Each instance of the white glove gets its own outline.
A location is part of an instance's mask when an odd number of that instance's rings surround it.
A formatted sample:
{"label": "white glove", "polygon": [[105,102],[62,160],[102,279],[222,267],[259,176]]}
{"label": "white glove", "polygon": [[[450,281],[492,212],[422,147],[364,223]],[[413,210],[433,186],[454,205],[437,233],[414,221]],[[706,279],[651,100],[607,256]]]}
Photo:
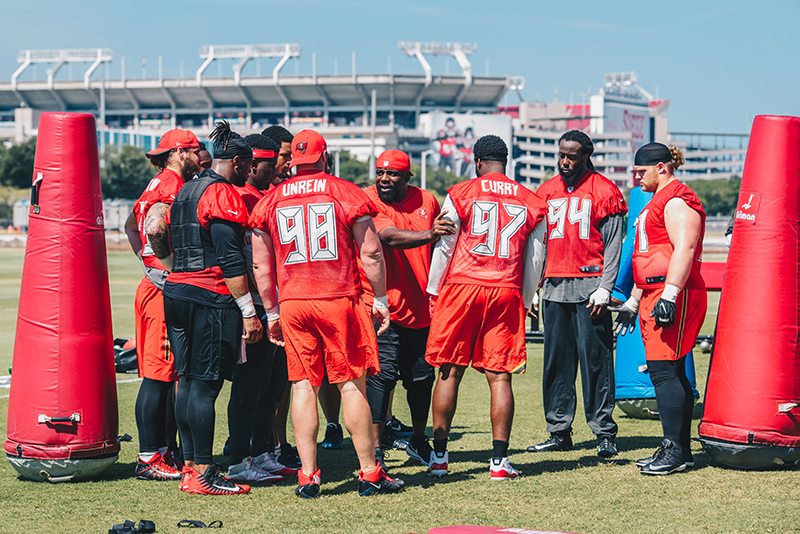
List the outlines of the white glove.
{"label": "white glove", "polygon": [[589,296],[589,304],[593,306],[607,306],[610,300],[610,291],[609,291],[601,287],[594,292]]}

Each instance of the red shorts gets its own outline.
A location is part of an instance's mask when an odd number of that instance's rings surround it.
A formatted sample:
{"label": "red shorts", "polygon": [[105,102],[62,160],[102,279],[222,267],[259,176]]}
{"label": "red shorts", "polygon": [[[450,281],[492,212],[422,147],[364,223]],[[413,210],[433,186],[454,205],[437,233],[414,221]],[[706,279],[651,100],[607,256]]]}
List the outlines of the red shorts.
{"label": "red shorts", "polygon": [[525,336],[525,313],[520,289],[487,287],[469,284],[446,284],[435,305],[426,351],[426,360],[434,367],[450,364],[467,367],[470,363],[476,369],[512,373],[524,372],[527,359]]}
{"label": "red shorts", "polygon": [[681,358],[691,351],[705,319],[707,304],[707,292],[705,288],[699,289],[684,289],[679,292],[676,303],[675,323],[667,328],[656,328],[655,319],[650,315],[664,290],[660,289],[644,290],[640,303],[640,323],[642,338],[644,344],[646,360],[676,360]]}
{"label": "red shorts", "polygon": [[148,278],[143,278],[136,290],[134,306],[135,314],[136,342],[139,377],[168,382],[174,381],[178,378],[174,362],[174,357],[170,349],[167,333],[164,310],[164,302],[162,292]]}
{"label": "red shorts", "polygon": [[334,299],[302,300],[294,299],[281,302],[281,325],[286,346],[288,379],[292,382],[308,379],[312,386],[320,386],[326,374],[330,384],[346,382],[379,371],[377,340],[373,324],[365,307],[358,297],[343,297]]}

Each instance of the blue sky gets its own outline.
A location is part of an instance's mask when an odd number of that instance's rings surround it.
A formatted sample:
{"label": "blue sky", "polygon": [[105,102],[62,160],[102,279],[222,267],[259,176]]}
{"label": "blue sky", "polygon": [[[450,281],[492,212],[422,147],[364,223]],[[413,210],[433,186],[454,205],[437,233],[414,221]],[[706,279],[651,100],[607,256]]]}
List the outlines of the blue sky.
{"label": "blue sky", "polygon": [[[158,55],[163,55],[167,75],[178,75],[182,63],[185,75],[192,76],[200,62],[197,56],[200,45],[295,42],[304,47],[301,59],[286,66],[286,73],[310,73],[312,52],[316,52],[319,73],[350,72],[352,51],[357,51],[359,73],[387,72],[389,61],[393,72],[419,73],[419,65],[396,49],[398,40],[465,41],[479,44],[472,60],[475,74],[505,74],[525,76],[524,98],[580,102],[600,87],[605,72],[637,70],[640,83],[653,93],[671,100],[670,130],[747,132],[754,115],[765,113],[800,115],[800,0],[758,1],[683,0],[655,3],[640,1],[437,1],[406,0],[401,2],[340,0],[303,0],[287,2],[264,0],[121,1],[117,0],[40,0],[36,2],[4,2],[0,44],[0,75],[8,80],[16,65],[16,51],[28,48],[106,47],[114,49],[115,61],[110,68],[113,77],[119,77],[119,56],[127,56],[128,77],[141,77],[143,56],[150,76],[155,75]],[[458,72],[457,64],[441,60],[433,62],[435,72]],[[273,63],[264,60],[261,73],[270,72]],[[516,95],[508,95],[508,103],[516,103]],[[255,74],[256,65],[250,65],[247,72]]]}

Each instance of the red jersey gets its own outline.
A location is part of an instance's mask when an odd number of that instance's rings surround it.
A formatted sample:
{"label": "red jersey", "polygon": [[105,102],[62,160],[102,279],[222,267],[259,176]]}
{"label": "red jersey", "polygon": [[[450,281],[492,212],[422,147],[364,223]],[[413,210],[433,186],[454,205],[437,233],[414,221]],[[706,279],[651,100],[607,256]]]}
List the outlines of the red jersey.
{"label": "red jersey", "polygon": [[267,193],[261,190],[249,183],[246,183],[242,186],[233,186],[241,196],[248,210],[248,214],[252,213],[253,210],[258,201]]}
{"label": "red jersey", "polygon": [[355,281],[357,280],[356,252],[352,230],[356,222],[364,217],[377,215],[376,208],[364,192],[353,184],[324,172],[304,171],[271,189],[256,206],[250,218],[250,227],[269,233],[275,248],[279,301],[291,299],[320,299],[355,296],[357,292]]}
{"label": "red jersey", "polygon": [[684,288],[695,289],[706,288],[700,270],[706,214],[701,202],[692,189],[678,180],[674,180],[655,193],[649,202],[642,210],[635,223],[636,229],[632,264],[634,280],[637,287],[645,289],[653,289],[663,287],[666,278],[668,267],[674,248],[669,238],[666,227],[664,213],[666,205],[672,198],[680,198],[701,216],[701,227],[696,248],[696,255],[692,264],[691,271]]}
{"label": "red jersey", "polygon": [[537,194],[500,173],[492,173],[451,186],[448,195],[462,224],[446,276],[446,283],[478,284],[522,289],[523,261],[527,240],[536,226],[546,215],[547,205]]}
{"label": "red jersey", "polygon": [[[231,183],[220,182],[209,185],[200,198],[197,205],[197,213],[198,221],[205,230],[209,230],[211,222],[215,220],[224,220],[239,224],[246,227],[248,218],[247,208],[242,198]],[[172,283],[192,285],[222,295],[231,295],[219,266],[213,266],[199,271],[177,273],[173,272],[169,274],[167,281]]]}
{"label": "red jersey", "polygon": [[597,277],[602,276],[604,257],[604,246],[600,229],[601,222],[607,217],[627,213],[627,208],[622,193],[615,184],[599,173],[590,170],[573,186],[568,186],[559,174],[541,185],[537,192],[548,204],[548,215],[547,256],[544,278],[564,278]]}
{"label": "red jersey", "polygon": [[[428,244],[412,248],[396,248],[384,244],[383,248],[386,266],[386,280],[388,301],[392,322],[408,328],[424,328],[430,326],[429,300],[426,290],[431,261],[432,245]],[[375,186],[371,186],[364,191],[377,208],[378,213],[374,220],[378,232],[387,227],[395,227],[402,230],[425,231],[432,229],[433,222],[440,212],[440,207],[436,198],[430,192],[409,185],[405,197],[399,202],[384,203],[379,197]],[[359,263],[364,300],[370,306],[373,299],[372,289]]]}
{"label": "red jersey", "polygon": [[172,204],[178,192],[184,184],[183,178],[176,172],[165,168],[150,181],[148,185],[134,205],[133,210],[135,216],[142,245],[141,258],[146,267],[162,270],[167,270],[154,254],[143,228],[145,217],[150,208],[157,203]]}

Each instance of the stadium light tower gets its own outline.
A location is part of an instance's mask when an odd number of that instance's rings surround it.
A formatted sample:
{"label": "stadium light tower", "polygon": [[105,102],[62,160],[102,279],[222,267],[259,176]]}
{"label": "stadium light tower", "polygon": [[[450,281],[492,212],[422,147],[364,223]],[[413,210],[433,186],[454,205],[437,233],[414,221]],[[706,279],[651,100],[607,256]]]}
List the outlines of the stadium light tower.
{"label": "stadium light tower", "polygon": [[280,44],[223,45],[206,45],[200,48],[199,55],[203,62],[196,72],[196,85],[204,90],[209,106],[209,123],[211,125],[212,111],[214,104],[209,94],[203,87],[203,73],[215,60],[226,59],[240,60],[233,67],[233,76],[234,82],[246,104],[248,125],[252,124],[252,116],[251,111],[252,105],[251,98],[241,86],[241,71],[251,59],[262,58],[280,58],[272,72],[272,79],[276,89],[284,104],[287,122],[290,103],[285,93],[280,86],[279,74],[284,65],[292,58],[300,57],[301,51],[300,44],[286,43]]}
{"label": "stadium light tower", "polygon": [[55,76],[63,65],[69,63],[91,63],[84,73],[83,79],[85,90],[90,91],[91,76],[101,64],[110,62],[114,55],[111,49],[95,48],[93,49],[67,49],[45,50],[23,50],[18,53],[17,61],[20,65],[11,76],[11,88],[19,100],[22,106],[29,107],[28,101],[17,91],[19,77],[33,64],[39,64],[43,63],[52,65],[47,70],[47,83],[48,89],[62,108],[66,108],[64,101],[54,89]]}
{"label": "stadium light tower", "polygon": [[419,62],[425,74],[425,87],[429,86],[432,82],[432,69],[424,54],[452,56],[461,68],[464,79],[464,85],[455,100],[456,110],[460,109],[462,99],[473,82],[472,67],[468,58],[477,48],[477,43],[437,42],[423,42],[399,41],[398,48],[410,57],[415,57]]}

